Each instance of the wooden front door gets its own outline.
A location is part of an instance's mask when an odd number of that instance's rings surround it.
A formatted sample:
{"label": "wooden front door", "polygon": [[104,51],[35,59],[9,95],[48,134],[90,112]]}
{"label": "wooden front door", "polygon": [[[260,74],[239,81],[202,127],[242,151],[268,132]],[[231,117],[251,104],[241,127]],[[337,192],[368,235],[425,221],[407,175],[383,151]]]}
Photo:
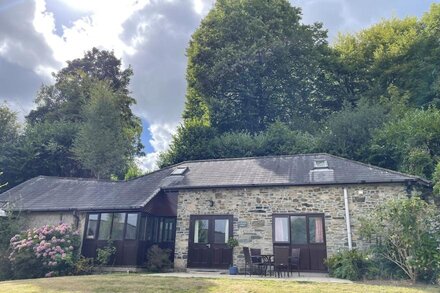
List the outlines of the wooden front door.
{"label": "wooden front door", "polygon": [[232,225],[233,217],[228,215],[194,215],[190,217],[190,232],[188,254],[188,267],[193,268],[216,268],[221,269],[228,268],[231,263],[232,265],[232,250],[227,244],[229,237],[232,237],[233,233]]}
{"label": "wooden front door", "polygon": [[304,271],[327,271],[325,264],[324,266],[324,261],[327,255],[326,252],[326,242],[324,216],[323,214],[292,214],[288,215],[274,215],[273,219],[274,221],[274,245],[287,246],[300,249],[300,268]]}

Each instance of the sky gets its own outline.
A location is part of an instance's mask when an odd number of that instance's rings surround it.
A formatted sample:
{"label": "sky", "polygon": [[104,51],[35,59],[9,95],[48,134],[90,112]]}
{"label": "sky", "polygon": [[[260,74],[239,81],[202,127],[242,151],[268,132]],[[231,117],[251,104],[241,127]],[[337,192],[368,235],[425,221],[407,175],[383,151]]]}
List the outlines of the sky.
{"label": "sky", "polygon": [[[114,51],[116,57],[121,58],[124,67],[131,65],[134,71],[130,87],[137,104],[132,110],[142,119],[144,130],[142,135],[146,156],[138,159],[139,164],[145,169],[151,170],[157,168],[156,161],[160,152],[166,150],[177,127],[181,122],[186,85],[185,78],[186,61],[185,50],[192,34],[214,3],[214,0],[0,0],[0,102],[5,101],[10,108],[17,112],[21,120],[35,106],[33,102],[37,92],[42,84],[49,84],[53,82],[51,73],[56,72],[66,65],[66,61],[82,57],[86,51],[94,47]],[[328,31],[329,41],[333,41],[339,32],[345,33],[358,31],[369,26],[382,19],[391,17],[420,16],[429,9],[430,4],[439,1],[417,0],[290,0],[292,5],[302,7],[304,23],[322,22]]]}

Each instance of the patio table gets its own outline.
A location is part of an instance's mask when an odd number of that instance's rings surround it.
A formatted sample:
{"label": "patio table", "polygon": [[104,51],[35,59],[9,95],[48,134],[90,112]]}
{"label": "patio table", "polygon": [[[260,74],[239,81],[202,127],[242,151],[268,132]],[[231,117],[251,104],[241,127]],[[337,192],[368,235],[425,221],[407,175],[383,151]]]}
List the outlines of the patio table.
{"label": "patio table", "polygon": [[272,276],[272,267],[273,263],[272,260],[274,256],[273,254],[261,254],[262,261],[264,264],[266,268],[265,271],[265,276],[266,274],[267,266],[269,266],[269,275]]}

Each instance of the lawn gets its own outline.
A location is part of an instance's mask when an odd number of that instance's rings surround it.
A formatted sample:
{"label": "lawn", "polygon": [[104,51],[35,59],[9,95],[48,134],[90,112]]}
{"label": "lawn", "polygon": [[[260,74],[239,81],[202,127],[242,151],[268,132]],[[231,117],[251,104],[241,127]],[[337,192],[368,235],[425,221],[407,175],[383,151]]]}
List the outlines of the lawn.
{"label": "lawn", "polygon": [[236,293],[243,292],[275,292],[279,293],[286,292],[323,292],[327,293],[338,292],[354,292],[358,293],[367,292],[371,293],[378,292],[414,293],[417,292],[440,292],[440,287],[425,286],[409,287],[388,286],[361,284],[314,283],[306,282],[283,281],[269,280],[249,280],[220,278],[216,279],[196,278],[158,277],[149,275],[133,274],[129,275],[125,274],[111,274],[107,275],[101,275],[53,278],[26,280],[0,282],[0,293],[63,292],[232,292]]}

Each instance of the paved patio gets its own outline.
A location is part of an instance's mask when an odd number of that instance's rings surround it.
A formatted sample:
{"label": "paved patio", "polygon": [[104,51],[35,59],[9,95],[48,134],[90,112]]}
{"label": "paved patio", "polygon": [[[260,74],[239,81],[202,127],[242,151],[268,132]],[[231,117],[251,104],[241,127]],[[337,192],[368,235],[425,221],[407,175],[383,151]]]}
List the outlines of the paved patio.
{"label": "paved patio", "polygon": [[289,277],[283,277],[279,278],[272,276],[268,276],[264,277],[256,275],[251,276],[239,275],[230,275],[225,271],[191,271],[187,272],[176,272],[164,273],[148,274],[148,276],[172,277],[183,278],[219,278],[242,279],[269,280],[280,281],[297,281],[302,282],[343,283],[352,283],[352,281],[342,279],[332,278],[327,275],[329,274],[321,273],[301,273],[301,276],[299,276],[295,273]]}

